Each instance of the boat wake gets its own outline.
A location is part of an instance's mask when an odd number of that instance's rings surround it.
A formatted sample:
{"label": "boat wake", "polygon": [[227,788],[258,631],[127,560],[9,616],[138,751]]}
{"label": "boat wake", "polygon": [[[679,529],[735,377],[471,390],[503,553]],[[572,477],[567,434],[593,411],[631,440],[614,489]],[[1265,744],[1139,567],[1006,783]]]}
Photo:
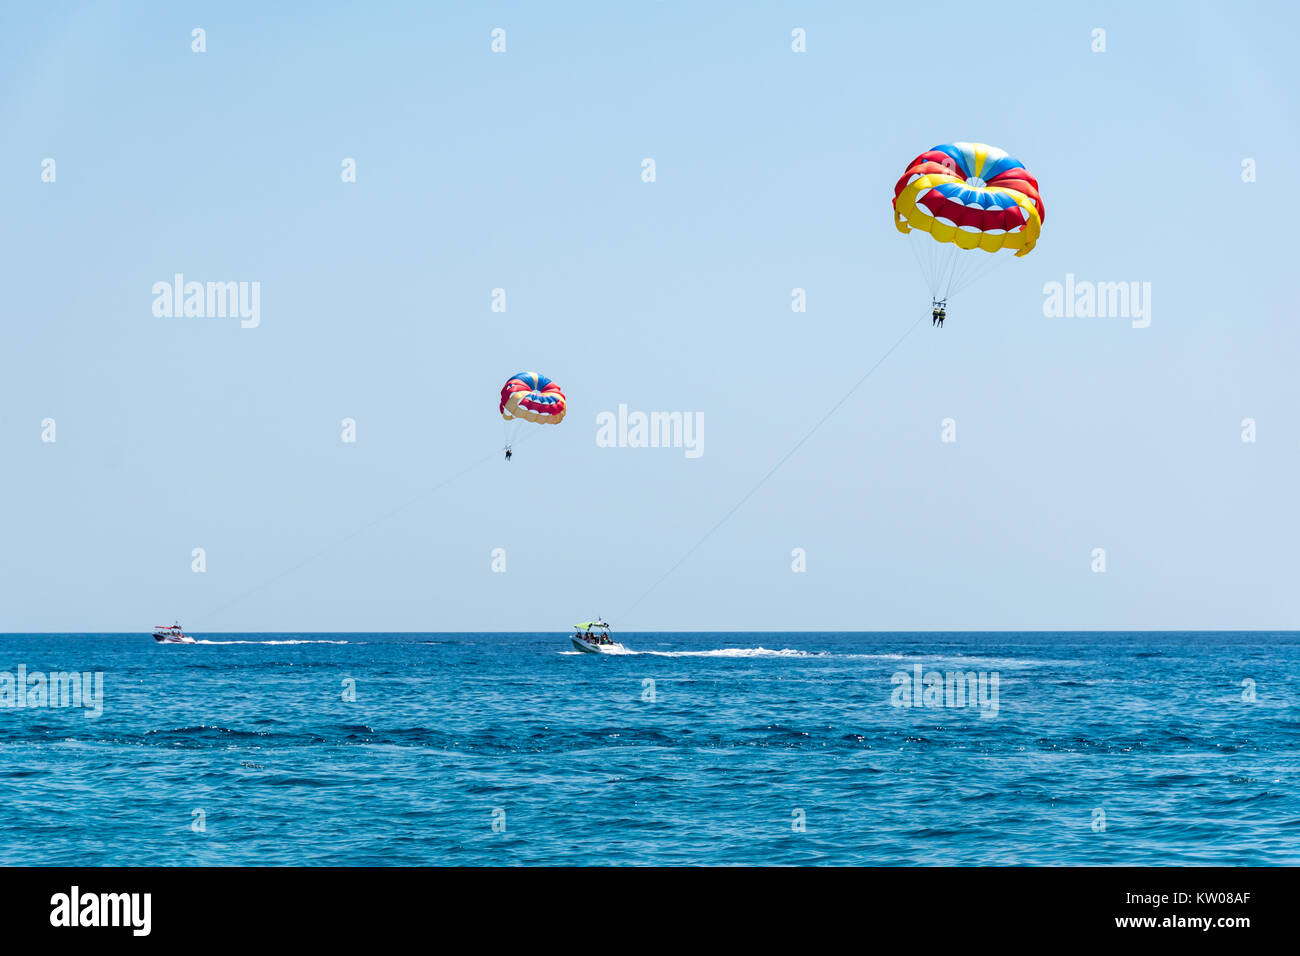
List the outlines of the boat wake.
{"label": "boat wake", "polygon": [[297,639],[277,640],[225,640],[209,640],[204,639],[194,641],[198,645],[288,645],[311,644],[327,644],[342,645],[352,643],[345,640],[301,640]]}
{"label": "boat wake", "polygon": [[794,649],[768,649],[760,646],[755,648],[726,648],[698,651],[647,651],[642,653],[654,656],[673,657],[738,658],[810,658],[831,656],[829,652],[817,652]]}
{"label": "boat wake", "polygon": [[[759,647],[755,648],[725,648],[696,651],[658,651],[650,650],[640,651],[624,648],[620,650],[603,649],[602,653],[608,656],[654,656],[672,658],[694,657],[701,658],[811,658],[833,656],[828,652],[815,652],[793,649],[770,649]],[[589,656],[576,650],[563,650],[560,654],[575,656]]]}

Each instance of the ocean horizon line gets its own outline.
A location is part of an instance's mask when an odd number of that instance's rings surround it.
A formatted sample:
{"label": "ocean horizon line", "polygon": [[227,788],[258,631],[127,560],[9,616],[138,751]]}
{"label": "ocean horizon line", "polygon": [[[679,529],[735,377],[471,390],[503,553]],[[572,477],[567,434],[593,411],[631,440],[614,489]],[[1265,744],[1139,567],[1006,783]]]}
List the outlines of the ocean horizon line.
{"label": "ocean horizon line", "polygon": [[[872,635],[946,634],[961,635],[995,635],[1018,634],[1067,635],[1115,634],[1267,634],[1300,636],[1300,628],[1153,628],[1127,627],[1058,629],[1054,628],[1012,628],[978,629],[923,628],[907,629],[777,628],[764,629],[702,627],[685,629],[616,629],[623,634],[711,634],[795,635],[802,634]],[[386,636],[419,635],[567,635],[571,629],[547,630],[421,630],[325,630],[291,629],[287,630],[193,630],[197,634],[312,634]],[[83,630],[61,629],[41,631],[0,631],[0,637],[43,636],[134,636],[150,633],[149,627],[130,630]]]}

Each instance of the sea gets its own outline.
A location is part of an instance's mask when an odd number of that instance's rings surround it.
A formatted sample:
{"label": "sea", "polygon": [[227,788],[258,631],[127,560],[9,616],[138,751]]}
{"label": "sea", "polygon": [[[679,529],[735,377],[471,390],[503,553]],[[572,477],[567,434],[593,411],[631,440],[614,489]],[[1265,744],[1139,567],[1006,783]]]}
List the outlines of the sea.
{"label": "sea", "polygon": [[198,634],[196,646],[157,645],[148,634],[0,635],[0,864],[240,866],[913,865],[1295,865],[1300,863],[1300,638],[1297,632],[873,633],[616,633],[628,652],[598,656],[576,652],[564,633]]}

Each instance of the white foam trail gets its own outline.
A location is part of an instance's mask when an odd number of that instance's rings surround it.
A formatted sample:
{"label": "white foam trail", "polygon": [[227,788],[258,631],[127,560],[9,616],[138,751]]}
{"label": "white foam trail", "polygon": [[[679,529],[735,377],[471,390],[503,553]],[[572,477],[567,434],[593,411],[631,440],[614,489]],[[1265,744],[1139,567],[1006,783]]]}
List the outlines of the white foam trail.
{"label": "white foam trail", "polygon": [[[615,656],[656,656],[674,658],[690,657],[713,658],[833,658],[839,660],[869,660],[920,663],[928,670],[946,665],[950,667],[980,667],[987,669],[1024,667],[1081,665],[1082,661],[1046,660],[1027,658],[986,657],[958,653],[839,653],[832,651],[811,651],[796,649],[768,649],[760,646],[756,648],[728,648],[694,651],[670,651],[619,649],[605,650],[599,653]],[[575,656],[586,656],[575,650],[565,650],[557,653]]]}
{"label": "white foam trail", "polygon": [[329,644],[340,645],[352,643],[345,640],[269,640],[261,641],[239,640],[230,641],[200,640],[196,639],[195,644],[212,645],[235,645],[239,644],[254,645],[287,645],[310,644]]}
{"label": "white foam trail", "polygon": [[816,652],[793,649],[768,649],[760,646],[756,648],[728,648],[700,651],[649,651],[641,652],[649,655],[671,657],[756,658],[809,658],[831,656],[829,652]]}
{"label": "white foam trail", "polygon": [[[624,648],[620,650],[604,650],[599,653],[611,656],[657,656],[674,658],[687,657],[722,658],[808,658],[834,656],[827,652],[815,652],[793,649],[785,649],[775,650],[759,647],[755,648],[727,648],[698,651],[640,651]],[[557,652],[564,655],[587,656],[582,652],[571,650]]]}

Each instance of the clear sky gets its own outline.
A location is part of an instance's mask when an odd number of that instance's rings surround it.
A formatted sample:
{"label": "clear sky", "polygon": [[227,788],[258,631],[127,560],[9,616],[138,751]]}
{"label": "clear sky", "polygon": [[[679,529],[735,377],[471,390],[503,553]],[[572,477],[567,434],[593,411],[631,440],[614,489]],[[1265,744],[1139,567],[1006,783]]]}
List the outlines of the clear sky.
{"label": "clear sky", "polygon": [[[1300,441],[1294,203],[1300,15],[1291,4],[1061,4],[944,15],[922,4],[646,2],[532,3],[292,4],[7,4],[0,13],[0,254],[5,280],[0,356],[0,631],[132,631],[179,619],[190,630],[559,630],[600,613],[620,630],[707,628],[1297,628]],[[1037,249],[1007,261],[952,302],[944,330],[930,328],[928,288],[889,208],[894,182],[920,151],[958,139],[994,143],[1022,160],[1038,178],[1048,213]],[[568,394],[569,416],[502,461],[497,392],[514,371],[545,372]],[[156,318],[152,285],[181,272],[188,280],[260,282],[260,327],[228,319]],[[704,451],[597,447],[595,416],[618,407],[703,414]],[[1150,282],[1150,327],[1121,318],[1045,317],[1045,283],[1076,280]],[[922,320],[842,408],[662,583],[646,594],[918,319]],[[942,419],[956,419],[957,442],[940,442]],[[792,289],[807,290],[807,313],[791,311]],[[356,419],[357,442],[340,441],[342,419]],[[807,53],[791,52],[793,29],[806,29]],[[192,549],[206,549],[206,573],[192,573]],[[506,289],[507,312],[492,312],[492,289]],[[193,28],[206,30],[206,53],[191,52]],[[357,182],[341,181],[343,159],[356,159]],[[492,571],[492,549],[505,548],[506,573]],[[805,549],[807,572],[792,572],[793,548]],[[490,51],[496,27],[506,30],[506,53]],[[1244,418],[1256,420],[1257,442],[1242,442]],[[657,181],[642,182],[642,159],[655,160]]]}

